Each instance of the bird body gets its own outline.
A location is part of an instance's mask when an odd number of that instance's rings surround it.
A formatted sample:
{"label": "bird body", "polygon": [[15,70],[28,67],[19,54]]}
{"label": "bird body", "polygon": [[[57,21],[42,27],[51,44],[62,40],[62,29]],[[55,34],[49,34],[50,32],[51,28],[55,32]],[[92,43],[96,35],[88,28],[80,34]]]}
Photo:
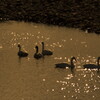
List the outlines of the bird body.
{"label": "bird body", "polygon": [[18,56],[23,57],[27,57],[28,55],[28,53],[21,51],[19,53],[18,51]]}
{"label": "bird body", "polygon": [[37,55],[35,52],[34,57],[35,58],[37,59],[42,58],[42,54],[38,53]]}
{"label": "bird body", "polygon": [[44,55],[53,55],[53,53],[51,51],[47,50],[43,50],[42,53]]}
{"label": "bird body", "polygon": [[23,51],[21,51],[21,46],[22,45],[18,44],[19,49],[18,54],[19,57],[27,57],[28,55],[28,53]]}
{"label": "bird body", "polygon": [[94,64],[87,64],[82,66],[85,68],[90,69],[95,69],[100,67],[100,66],[98,66]]}

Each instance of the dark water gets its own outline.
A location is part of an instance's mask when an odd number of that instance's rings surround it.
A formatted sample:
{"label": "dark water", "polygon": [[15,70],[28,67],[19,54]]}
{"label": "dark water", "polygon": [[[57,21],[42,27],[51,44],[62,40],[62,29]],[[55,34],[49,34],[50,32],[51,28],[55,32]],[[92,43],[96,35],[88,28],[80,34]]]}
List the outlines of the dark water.
{"label": "dark water", "polygon": [[[83,65],[87,63],[91,63],[96,64],[96,60],[99,55],[100,57],[100,36],[99,36],[95,34],[88,34],[77,29],[53,26],[49,26],[41,24],[30,23],[18,22],[10,21],[12,22],[0,23],[0,100],[99,100],[100,98],[100,72],[97,72],[97,70],[87,70],[83,69]],[[39,46],[39,52],[41,52],[41,42],[44,41],[45,43],[45,48],[50,50],[53,51],[54,55],[47,57],[47,56],[43,59],[37,60],[33,58],[35,51],[34,47],[37,45]],[[56,69],[55,66],[56,63],[65,62],[70,63],[70,57],[75,56],[77,60],[77,62],[75,62],[75,67],[73,74],[70,69]],[[19,43],[22,45],[23,49],[27,51],[29,54],[29,56],[25,58],[20,59],[17,55],[18,49],[17,44]]]}

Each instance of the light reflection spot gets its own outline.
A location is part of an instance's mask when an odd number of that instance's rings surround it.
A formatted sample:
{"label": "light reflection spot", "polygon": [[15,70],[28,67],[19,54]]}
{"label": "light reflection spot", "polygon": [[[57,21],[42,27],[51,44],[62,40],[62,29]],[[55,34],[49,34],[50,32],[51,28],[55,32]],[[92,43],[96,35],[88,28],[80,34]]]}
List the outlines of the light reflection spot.
{"label": "light reflection spot", "polygon": [[82,76],[85,77],[86,77],[86,75]]}
{"label": "light reflection spot", "polygon": [[58,79],[56,82],[59,83]]}
{"label": "light reflection spot", "polygon": [[64,58],[67,59],[67,57]]}
{"label": "light reflection spot", "polygon": [[0,48],[3,48],[1,45]]}
{"label": "light reflection spot", "polygon": [[88,86],[88,84],[85,85]]}
{"label": "light reflection spot", "polygon": [[87,47],[87,45],[84,46]]}
{"label": "light reflection spot", "polygon": [[46,91],[49,92],[49,90]]}
{"label": "light reflection spot", "polygon": [[89,61],[90,60],[86,60],[87,64]]}
{"label": "light reflection spot", "polygon": [[59,47],[62,47],[62,45],[59,45]]}
{"label": "light reflection spot", "polygon": [[62,57],[59,58],[62,59]]}
{"label": "light reflection spot", "polygon": [[96,96],[91,96],[94,98]]}
{"label": "light reflection spot", "polygon": [[72,40],[72,38],[69,39]]}
{"label": "light reflection spot", "polygon": [[40,32],[37,33],[40,34]]}
{"label": "light reflection spot", "polygon": [[23,100],[24,100],[24,98],[20,99]]}
{"label": "light reflection spot", "polygon": [[74,97],[72,94],[72,99]]}
{"label": "light reflection spot", "polygon": [[43,81],[46,81],[44,78]]}
{"label": "light reflection spot", "polygon": [[70,93],[70,91],[67,92]]}
{"label": "light reflection spot", "polygon": [[54,91],[54,89],[51,90]]}
{"label": "light reflection spot", "polygon": [[40,37],[43,38],[43,36]]}

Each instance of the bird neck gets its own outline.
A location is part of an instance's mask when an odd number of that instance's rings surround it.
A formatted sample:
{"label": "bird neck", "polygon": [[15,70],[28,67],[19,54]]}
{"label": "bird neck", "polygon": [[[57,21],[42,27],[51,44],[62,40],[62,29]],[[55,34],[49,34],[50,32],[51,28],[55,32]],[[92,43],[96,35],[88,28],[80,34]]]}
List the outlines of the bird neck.
{"label": "bird neck", "polygon": [[73,60],[72,58],[71,60],[71,65],[73,66],[74,65]]}
{"label": "bird neck", "polygon": [[21,47],[19,47],[19,53],[21,51]]}
{"label": "bird neck", "polygon": [[36,49],[36,53],[38,53],[38,46]]}
{"label": "bird neck", "polygon": [[42,44],[42,51],[44,51],[44,44]]}
{"label": "bird neck", "polygon": [[97,64],[99,67],[99,62],[100,58],[98,58],[97,60]]}

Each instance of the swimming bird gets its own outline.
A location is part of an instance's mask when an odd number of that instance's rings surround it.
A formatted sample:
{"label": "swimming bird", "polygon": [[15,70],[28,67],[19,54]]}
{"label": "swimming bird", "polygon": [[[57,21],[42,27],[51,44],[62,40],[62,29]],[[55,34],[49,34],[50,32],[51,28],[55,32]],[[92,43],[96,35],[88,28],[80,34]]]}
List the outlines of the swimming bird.
{"label": "swimming bird", "polygon": [[76,58],[74,57],[73,56],[70,60],[70,64],[65,63],[61,63],[55,64],[56,68],[64,68],[69,67],[71,70],[74,69],[75,66],[73,61],[75,60],[76,62]]}
{"label": "swimming bird", "polygon": [[38,46],[35,46],[36,52],[34,55],[34,58],[39,59],[43,57],[43,55],[37,52],[39,51]]}
{"label": "swimming bird", "polygon": [[21,51],[21,46],[22,45],[18,44],[19,51],[18,52],[18,56],[21,57],[27,57],[28,55],[28,53],[23,51]]}
{"label": "swimming bird", "polygon": [[44,47],[44,42],[42,42],[42,54],[45,55],[53,55],[53,52],[48,50],[45,50]]}
{"label": "swimming bird", "polygon": [[97,65],[93,64],[87,64],[83,65],[84,68],[91,69],[98,69],[99,71],[100,67],[100,64],[99,63],[100,57],[98,57],[97,60]]}

